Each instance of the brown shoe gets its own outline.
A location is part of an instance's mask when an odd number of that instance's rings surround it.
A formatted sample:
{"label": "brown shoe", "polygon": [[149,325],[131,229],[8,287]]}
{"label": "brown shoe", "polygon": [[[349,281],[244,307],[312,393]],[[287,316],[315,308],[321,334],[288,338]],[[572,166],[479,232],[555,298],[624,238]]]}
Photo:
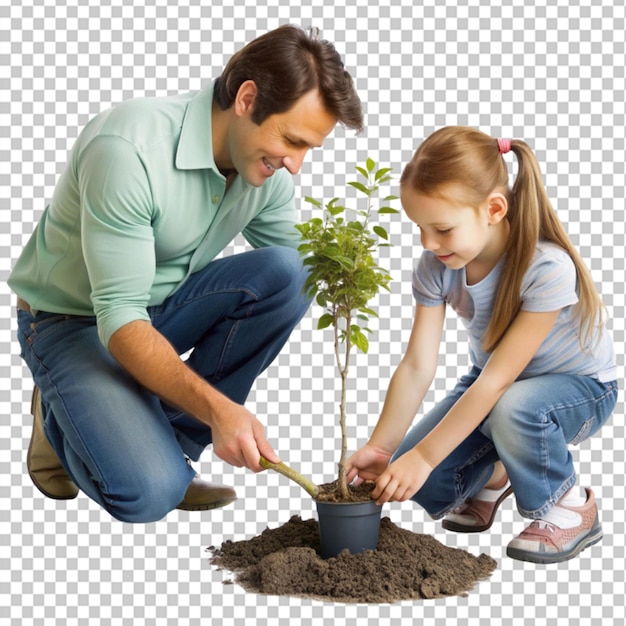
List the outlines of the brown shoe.
{"label": "brown shoe", "polygon": [[43,428],[43,416],[39,389],[35,387],[33,393],[31,407],[31,412],[33,416],[33,430],[27,456],[27,466],[29,474],[35,486],[46,496],[53,499],[64,500],[76,498],[79,490],[63,467],[56,453],[45,436]]}
{"label": "brown shoe", "polygon": [[494,493],[490,501],[480,499],[479,497],[484,491],[479,492],[476,498],[468,499],[466,503],[445,517],[442,523],[443,528],[451,531],[465,533],[473,533],[482,532],[488,529],[492,526],[496,513],[500,505],[507,497],[513,493],[512,489],[507,480],[505,488]]}
{"label": "brown shoe", "polygon": [[233,502],[237,499],[236,492],[230,487],[206,482],[196,475],[190,484],[184,498],[176,508],[182,510],[192,511],[209,510],[225,506]]}

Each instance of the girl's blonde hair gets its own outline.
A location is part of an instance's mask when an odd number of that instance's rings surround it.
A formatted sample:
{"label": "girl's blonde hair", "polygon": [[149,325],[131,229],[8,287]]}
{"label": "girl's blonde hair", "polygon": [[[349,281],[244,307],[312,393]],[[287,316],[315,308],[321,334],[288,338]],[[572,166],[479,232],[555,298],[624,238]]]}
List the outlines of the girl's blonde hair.
{"label": "girl's blonde hair", "polygon": [[578,280],[577,289],[579,300],[575,310],[580,319],[580,338],[582,347],[590,343],[597,324],[602,324],[604,308],[589,271],[571,242],[548,198],[537,159],[528,145],[520,140],[511,140],[511,150],[517,157],[518,171],[513,187],[509,189],[507,168],[497,140],[478,130],[466,127],[445,127],[429,136],[421,145],[402,173],[401,183],[425,195],[444,198],[478,208],[493,191],[500,191],[506,195],[508,203],[507,217],[510,227],[503,270],[496,292],[493,314],[483,341],[483,347],[488,353],[495,349],[520,309],[522,280],[532,260],[538,240],[556,243],[567,252],[575,264]]}

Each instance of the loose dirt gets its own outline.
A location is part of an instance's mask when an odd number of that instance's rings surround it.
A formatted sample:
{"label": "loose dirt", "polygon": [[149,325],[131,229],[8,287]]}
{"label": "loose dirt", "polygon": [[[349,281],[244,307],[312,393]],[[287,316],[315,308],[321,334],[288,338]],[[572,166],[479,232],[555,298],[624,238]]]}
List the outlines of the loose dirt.
{"label": "loose dirt", "polygon": [[349,503],[364,502],[371,500],[371,494],[375,487],[375,483],[371,482],[364,482],[357,486],[352,484],[347,486],[347,496],[342,495],[338,480],[318,485],[319,491],[315,498],[316,501],[340,503],[339,502]]}
{"label": "loose dirt", "polygon": [[274,529],[267,529],[260,535],[248,540],[224,542],[220,548],[211,547],[211,563],[220,569],[229,570],[235,574],[235,581],[248,591],[265,594],[314,598],[326,601],[353,603],[390,603],[406,600],[427,599],[458,595],[467,595],[479,581],[489,577],[496,568],[496,561],[485,554],[476,557],[463,550],[446,547],[429,535],[417,534],[397,526],[386,517],[382,519],[377,550],[354,555],[345,551],[335,558],[324,560],[319,556],[319,533],[317,520],[303,520],[295,515],[284,525]]}

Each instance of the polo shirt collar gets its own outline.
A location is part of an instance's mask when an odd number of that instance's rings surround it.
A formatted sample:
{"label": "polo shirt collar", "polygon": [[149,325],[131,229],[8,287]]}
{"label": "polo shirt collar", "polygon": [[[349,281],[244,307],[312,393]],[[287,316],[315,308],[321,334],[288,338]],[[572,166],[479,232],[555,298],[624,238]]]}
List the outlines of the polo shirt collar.
{"label": "polo shirt collar", "polygon": [[175,164],[178,169],[213,169],[218,171],[213,155],[211,117],[213,100],[214,82],[209,87],[196,93],[188,104],[182,124]]}

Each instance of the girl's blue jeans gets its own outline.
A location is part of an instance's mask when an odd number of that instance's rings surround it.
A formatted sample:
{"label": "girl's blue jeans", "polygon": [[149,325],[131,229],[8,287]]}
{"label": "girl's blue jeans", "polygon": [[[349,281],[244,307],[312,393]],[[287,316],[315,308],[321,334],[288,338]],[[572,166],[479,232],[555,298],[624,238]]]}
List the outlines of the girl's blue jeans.
{"label": "girl's blue jeans", "polygon": [[[211,441],[211,429],[192,417],[166,405],[127,374],[99,341],[95,318],[63,315],[40,312],[36,316],[24,311],[18,311],[18,334],[23,356],[42,395],[45,432],[62,463],[78,487],[118,519],[130,522],[158,521],[181,502],[194,474],[184,455],[196,460]],[[306,274],[296,250],[272,246],[216,260],[192,276],[161,305],[148,308],[153,326],[164,335],[181,355],[189,353],[187,364],[228,397],[242,405],[257,376],[272,362],[311,303],[302,293]]]}
{"label": "girl's blue jeans", "polygon": [[[591,377],[560,374],[551,374],[517,381],[510,386],[478,428],[435,468],[424,485],[413,497],[434,519],[439,519],[480,491],[491,476],[496,462],[502,461],[512,486],[520,515],[534,519],[540,518],[577,482],[572,457],[568,446],[577,444],[591,436],[607,421],[614,409],[617,397],[617,382],[602,383]],[[443,418],[456,402],[478,377],[480,370],[474,367],[469,374],[461,378],[452,392],[429,412],[409,432],[394,455],[394,459],[416,446]]]}

